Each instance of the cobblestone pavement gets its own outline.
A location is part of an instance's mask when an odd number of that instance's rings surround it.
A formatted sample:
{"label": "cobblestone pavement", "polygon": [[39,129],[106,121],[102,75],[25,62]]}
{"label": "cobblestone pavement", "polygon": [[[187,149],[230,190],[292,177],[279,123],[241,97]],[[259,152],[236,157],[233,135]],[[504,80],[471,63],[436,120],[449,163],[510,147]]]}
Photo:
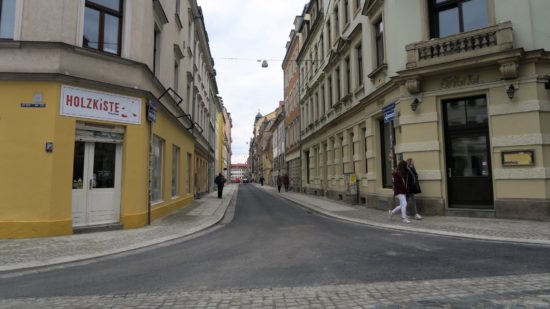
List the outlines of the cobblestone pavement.
{"label": "cobblestone pavement", "polygon": [[[489,240],[550,245],[550,222],[546,222],[523,220],[514,220],[490,218],[470,218],[450,216],[427,216],[422,220],[411,220],[411,224],[403,224],[398,216],[394,216],[393,221],[389,221],[387,212],[362,206],[351,205],[321,197],[292,192],[284,192],[278,193],[276,188],[268,186],[261,186],[254,184],[259,188],[322,214],[348,221],[380,227],[435,234]],[[334,205],[340,205],[339,209]]]}
{"label": "cobblestone pavement", "polygon": [[237,193],[238,185],[229,185],[224,188],[224,199],[217,199],[217,192],[213,192],[192,203],[191,205],[161,219],[155,221],[149,226],[137,229],[102,232],[56,237],[0,240],[0,272],[4,271],[51,265],[99,257],[141,248],[187,236],[211,227],[222,219],[231,199]]}
{"label": "cobblestone pavement", "polygon": [[346,285],[239,290],[203,291],[185,291],[162,293],[103,295],[69,297],[14,299],[0,299],[0,308],[434,308],[550,308],[550,273],[530,275],[438,280]]}

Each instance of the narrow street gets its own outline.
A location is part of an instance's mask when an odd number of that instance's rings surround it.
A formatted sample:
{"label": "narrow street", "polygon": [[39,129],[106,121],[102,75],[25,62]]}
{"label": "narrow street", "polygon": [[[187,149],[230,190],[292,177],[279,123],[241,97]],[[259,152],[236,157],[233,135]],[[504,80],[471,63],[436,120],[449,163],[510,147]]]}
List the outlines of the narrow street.
{"label": "narrow street", "polygon": [[349,295],[372,298],[372,288],[387,301],[402,302],[415,301],[413,293],[425,300],[445,297],[445,302],[478,302],[480,298],[457,300],[462,290],[472,294],[488,295],[482,301],[505,299],[497,294],[508,289],[516,294],[504,293],[513,299],[538,298],[549,294],[550,290],[536,289],[539,285],[548,289],[550,268],[548,261],[549,247],[497,243],[392,231],[347,223],[315,215],[296,205],[292,205],[252,185],[240,185],[234,218],[230,223],[203,236],[186,241],[172,243],[79,265],[67,265],[59,269],[20,275],[16,273],[3,277],[0,287],[0,307],[23,307],[40,299],[44,306],[66,307],[94,305],[101,301],[118,306],[162,306],[168,298],[174,300],[173,304],[185,304],[202,298],[205,305],[212,301],[221,306],[223,297],[209,298],[213,295],[226,295],[230,300],[243,293],[250,296],[252,305],[254,299],[265,300],[266,295],[291,295],[298,305],[300,297],[318,299],[323,298],[321,291],[340,291],[341,300],[333,299],[334,303],[345,302]]}

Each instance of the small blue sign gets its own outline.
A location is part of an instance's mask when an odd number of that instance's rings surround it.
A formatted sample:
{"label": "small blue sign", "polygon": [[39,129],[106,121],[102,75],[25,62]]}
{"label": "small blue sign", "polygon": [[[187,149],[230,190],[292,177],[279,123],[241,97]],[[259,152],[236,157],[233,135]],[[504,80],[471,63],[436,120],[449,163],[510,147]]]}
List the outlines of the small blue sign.
{"label": "small blue sign", "polygon": [[382,110],[384,114],[384,122],[386,123],[390,122],[394,120],[395,112],[395,103],[392,103],[382,108]]}
{"label": "small blue sign", "polygon": [[147,112],[147,120],[150,122],[155,122],[156,120],[157,105],[155,102],[150,100],[148,105]]}

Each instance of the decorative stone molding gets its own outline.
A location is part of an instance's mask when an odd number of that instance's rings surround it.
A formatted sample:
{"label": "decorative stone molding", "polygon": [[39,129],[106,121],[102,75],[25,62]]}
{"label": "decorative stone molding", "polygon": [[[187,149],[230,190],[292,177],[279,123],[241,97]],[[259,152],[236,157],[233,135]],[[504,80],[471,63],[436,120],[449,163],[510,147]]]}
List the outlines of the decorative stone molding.
{"label": "decorative stone molding", "polygon": [[377,178],[377,176],[375,172],[370,172],[368,173],[367,174],[367,180],[376,180]]}
{"label": "decorative stone molding", "polygon": [[439,118],[438,113],[422,113],[418,114],[413,114],[399,117],[399,121],[401,125],[416,124],[425,123],[438,122]]}
{"label": "decorative stone molding", "polygon": [[372,150],[370,150],[366,152],[366,159],[371,159],[375,158],[375,152]]}
{"label": "decorative stone molding", "polygon": [[516,102],[499,104],[489,106],[489,115],[495,116],[496,115],[503,115],[519,113],[532,112],[532,111],[549,112],[550,110],[550,101],[531,100],[531,101]]}
{"label": "decorative stone molding", "polygon": [[495,147],[525,146],[542,145],[550,145],[550,134],[542,134],[537,133],[533,134],[515,135],[501,136],[497,136],[492,138],[492,146]]}
{"label": "decorative stone molding", "polygon": [[442,178],[442,174],[440,170],[419,170],[417,171],[419,180],[441,180]]}
{"label": "decorative stone molding", "polygon": [[407,69],[418,68],[440,63],[459,61],[465,59],[492,54],[507,50],[511,50],[514,47],[512,22],[504,22],[499,24],[442,38],[434,38],[429,40],[411,44],[406,46],[407,56]]}
{"label": "decorative stone molding", "polygon": [[418,77],[414,77],[416,78],[408,79],[405,84],[408,91],[411,95],[421,92],[421,83],[419,78]]}
{"label": "decorative stone molding", "polygon": [[515,79],[518,77],[519,73],[519,64],[515,61],[509,61],[505,62],[501,62],[500,69],[501,74],[503,78],[507,80],[511,79]]}
{"label": "decorative stone molding", "polygon": [[440,146],[439,141],[426,141],[428,142],[409,143],[405,143],[396,145],[395,150],[396,153],[411,152],[421,152],[434,151],[438,151],[440,150]]}
{"label": "decorative stone molding", "polygon": [[493,174],[495,179],[503,180],[522,179],[550,179],[550,169],[544,168],[534,167],[532,168],[512,168],[506,169],[500,168],[498,169],[494,169]]}

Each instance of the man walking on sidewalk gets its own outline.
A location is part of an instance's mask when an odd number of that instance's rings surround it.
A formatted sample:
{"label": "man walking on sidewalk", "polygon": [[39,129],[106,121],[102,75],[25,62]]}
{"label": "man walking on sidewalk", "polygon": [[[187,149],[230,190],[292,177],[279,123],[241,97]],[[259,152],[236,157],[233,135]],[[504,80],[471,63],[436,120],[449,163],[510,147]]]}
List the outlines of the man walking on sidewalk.
{"label": "man walking on sidewalk", "polygon": [[219,173],[219,174],[215,179],[215,181],[214,181],[218,188],[218,198],[222,198],[222,194],[225,181],[226,181],[222,174],[223,173]]}

